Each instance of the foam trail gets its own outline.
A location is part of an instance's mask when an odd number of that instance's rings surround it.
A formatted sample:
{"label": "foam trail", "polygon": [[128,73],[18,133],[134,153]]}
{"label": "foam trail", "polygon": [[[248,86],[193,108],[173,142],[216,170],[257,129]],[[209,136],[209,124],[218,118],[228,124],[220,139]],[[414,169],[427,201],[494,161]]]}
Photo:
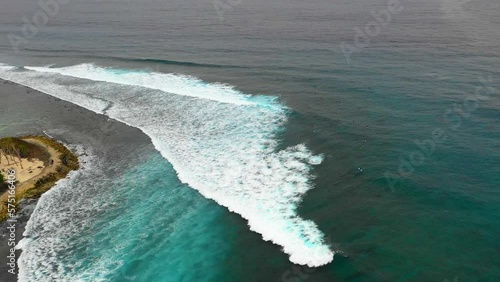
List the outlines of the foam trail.
{"label": "foam trail", "polygon": [[[29,71],[0,70],[0,77],[31,87],[56,97],[72,102],[140,129],[150,137],[155,147],[173,166],[181,180],[200,192],[205,197],[213,200],[246,219],[251,230],[261,234],[263,239],[280,245],[293,263],[315,267],[332,262],[334,254],[324,242],[324,236],[313,221],[301,219],[295,211],[304,194],[311,189],[311,165],[321,163],[322,157],[313,155],[304,145],[297,145],[277,152],[277,133],[284,128],[287,120],[287,110],[281,105],[264,98],[246,95],[222,84],[208,84],[191,77],[173,74],[138,72],[103,68],[88,63],[64,68],[26,67]],[[85,80],[78,83],[72,83],[76,78]]]}
{"label": "foam trail", "polygon": [[35,281],[39,282],[60,281],[97,281],[86,277],[93,277],[106,272],[112,262],[108,260],[102,259],[89,267],[93,271],[89,274],[84,272],[74,273],[74,269],[78,269],[78,264],[67,264],[59,256],[63,254],[70,256],[75,251],[68,247],[67,240],[75,237],[90,223],[83,220],[91,214],[107,207],[98,207],[92,203],[92,195],[98,194],[97,187],[92,187],[92,182],[101,170],[97,160],[92,151],[85,150],[82,146],[71,146],[71,149],[79,155],[80,169],[76,171],[71,171],[67,177],[58,181],[55,186],[41,196],[26,226],[23,235],[24,237],[15,248],[23,250],[17,262],[19,267],[18,281]]}
{"label": "foam trail", "polygon": [[256,104],[246,99],[249,95],[244,95],[230,86],[222,84],[207,84],[196,78],[188,76],[175,74],[166,74],[145,72],[118,70],[112,70],[97,67],[91,64],[83,64],[75,66],[62,68],[32,67],[25,67],[26,69],[35,71],[55,73],[90,80],[115,83],[125,85],[145,87],[180,95],[208,99],[220,102],[241,105],[249,105]]}

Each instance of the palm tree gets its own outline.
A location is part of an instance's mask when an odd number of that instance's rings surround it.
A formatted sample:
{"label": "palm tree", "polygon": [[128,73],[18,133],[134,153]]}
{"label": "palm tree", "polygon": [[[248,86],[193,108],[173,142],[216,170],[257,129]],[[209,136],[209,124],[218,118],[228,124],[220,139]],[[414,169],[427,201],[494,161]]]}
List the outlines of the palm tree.
{"label": "palm tree", "polygon": [[18,157],[21,168],[22,169],[23,169],[22,160],[20,155],[19,150],[18,150],[13,146],[15,145],[11,145],[12,150]]}
{"label": "palm tree", "polygon": [[1,149],[0,150],[0,165],[1,163],[1,159],[2,155],[4,156],[7,162],[7,165],[10,165],[9,159],[7,154]]}
{"label": "palm tree", "polygon": [[1,158],[2,154],[4,155],[7,160],[7,164],[10,165],[10,164],[8,156],[10,155],[11,159],[14,163],[16,166],[17,164],[15,157],[16,156],[18,157],[21,168],[22,169],[23,169],[22,162],[20,154],[20,151],[16,149],[14,141],[10,138],[6,138],[1,141],[4,141],[0,145],[0,164],[1,162]]}

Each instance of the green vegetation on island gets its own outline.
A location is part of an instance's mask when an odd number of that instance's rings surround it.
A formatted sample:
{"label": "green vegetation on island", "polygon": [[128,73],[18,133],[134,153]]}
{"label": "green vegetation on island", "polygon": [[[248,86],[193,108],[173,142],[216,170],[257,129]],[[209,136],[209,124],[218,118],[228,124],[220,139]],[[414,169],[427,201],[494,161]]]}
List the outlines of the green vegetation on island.
{"label": "green vegetation on island", "polygon": [[[6,172],[6,168],[15,166],[27,174],[26,180],[16,182],[15,204],[15,210],[18,210],[21,199],[38,198],[45,192],[52,188],[57,181],[66,177],[70,171],[79,169],[79,162],[77,156],[62,144],[53,139],[42,136],[24,136],[22,137],[10,137],[0,139],[0,167],[4,167],[0,172],[0,221],[7,219],[9,215],[7,211],[8,204],[7,197],[8,184],[5,182],[7,177]],[[39,164],[44,163],[38,166],[39,174],[33,175],[29,175],[36,171],[30,166],[32,160],[36,160]]]}

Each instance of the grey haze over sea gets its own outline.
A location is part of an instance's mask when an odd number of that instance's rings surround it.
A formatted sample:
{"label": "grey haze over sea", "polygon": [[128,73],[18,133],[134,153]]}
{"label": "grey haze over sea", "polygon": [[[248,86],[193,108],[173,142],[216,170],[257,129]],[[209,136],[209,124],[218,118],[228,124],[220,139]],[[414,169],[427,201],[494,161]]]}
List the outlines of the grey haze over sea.
{"label": "grey haze over sea", "polygon": [[80,153],[85,166],[42,196],[27,224],[19,264],[19,281],[469,281],[498,281],[500,277],[500,107],[498,66],[500,62],[500,3],[492,0],[450,0],[252,1],[68,0],[14,1],[0,0],[0,78],[16,84],[4,83],[0,92],[0,136],[45,133],[61,140]]}

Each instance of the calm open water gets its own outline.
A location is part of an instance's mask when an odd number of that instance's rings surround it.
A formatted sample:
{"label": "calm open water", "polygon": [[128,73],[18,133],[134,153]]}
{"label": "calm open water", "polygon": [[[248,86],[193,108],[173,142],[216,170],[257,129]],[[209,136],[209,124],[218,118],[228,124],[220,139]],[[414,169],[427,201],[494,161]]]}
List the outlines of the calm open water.
{"label": "calm open water", "polygon": [[[74,0],[49,8],[48,20],[31,33],[23,23],[23,16],[30,22],[43,8],[33,1],[0,1],[0,77],[31,87],[141,129],[151,138],[157,151],[148,150],[139,158],[132,153],[97,164],[42,199],[38,206],[68,198],[71,190],[99,189],[95,199],[79,202],[80,208],[100,211],[82,216],[71,202],[60,209],[70,215],[78,214],[81,226],[56,226],[41,228],[48,222],[72,219],[41,209],[35,211],[28,233],[33,238],[21,264],[27,281],[75,280],[94,281],[485,281],[500,281],[500,91],[500,3],[492,0],[357,1],[248,1]],[[293,266],[288,255],[312,264],[324,264],[329,260],[325,247],[336,253],[332,262],[317,268]],[[322,255],[315,260],[296,245],[317,248]],[[301,220],[290,222],[296,207]],[[99,184],[91,183],[95,169]],[[265,175],[265,167],[271,167],[272,174]]]}

